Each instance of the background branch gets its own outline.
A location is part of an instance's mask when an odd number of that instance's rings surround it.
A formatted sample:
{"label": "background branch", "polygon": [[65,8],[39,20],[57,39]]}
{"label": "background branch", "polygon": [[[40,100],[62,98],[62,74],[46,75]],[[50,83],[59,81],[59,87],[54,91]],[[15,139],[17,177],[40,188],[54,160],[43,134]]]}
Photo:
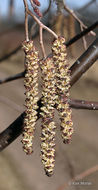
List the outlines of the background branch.
{"label": "background branch", "polygon": [[[78,61],[75,62],[71,68],[71,86],[75,84],[75,83],[83,74],[83,73],[87,71],[98,58],[98,38],[88,49],[78,60]],[[24,114],[26,113],[22,113],[9,127],[2,132],[1,131],[0,138],[0,151],[1,151],[5,148],[12,142],[22,133],[23,128],[23,124]],[[70,100],[69,103],[72,108],[81,109],[97,110],[98,108],[98,102],[90,102],[82,100]],[[40,108],[41,106],[41,99],[38,103],[39,107]],[[38,111],[38,115],[40,111],[40,110],[39,108]],[[88,56],[87,59],[87,61],[85,55]],[[90,55],[90,53],[91,49],[92,51]],[[80,62],[81,61],[82,59],[82,62]],[[90,61],[91,59],[91,63]],[[79,60],[79,63],[78,62]],[[39,115],[38,116],[39,118]]]}
{"label": "background branch", "polygon": [[[81,32],[73,37],[73,38],[66,42],[66,46],[68,47],[74,43],[78,40],[80,39],[92,30],[96,28],[97,26],[98,28],[98,21],[96,22],[82,32]],[[19,45],[19,46],[9,53],[5,55],[0,58],[0,62],[2,62],[9,58],[16,53],[21,49],[21,45]],[[33,36],[32,38],[35,38],[38,34],[38,32],[36,32]]]}
{"label": "background branch", "polygon": [[[71,71],[71,87],[83,74],[84,73],[91,67],[98,58],[98,39],[96,39],[89,47],[75,62],[71,67],[70,69]],[[2,80],[0,80],[0,84],[1,84],[12,81],[18,79],[23,78],[25,73],[25,71],[22,72],[10,77],[8,77]]]}

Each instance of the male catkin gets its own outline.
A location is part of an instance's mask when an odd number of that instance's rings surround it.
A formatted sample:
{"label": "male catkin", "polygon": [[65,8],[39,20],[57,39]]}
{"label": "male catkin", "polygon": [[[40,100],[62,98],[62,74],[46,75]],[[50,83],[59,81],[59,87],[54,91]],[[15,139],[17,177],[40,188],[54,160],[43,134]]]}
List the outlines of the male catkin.
{"label": "male catkin", "polygon": [[66,143],[70,143],[71,138],[73,131],[73,127],[72,129],[73,124],[72,120],[71,115],[72,112],[68,102],[69,98],[70,80],[70,74],[69,67],[68,63],[67,58],[66,46],[64,45],[65,41],[66,40],[62,37],[58,37],[53,43],[52,50],[53,54],[53,58],[56,70],[56,86],[57,100],[56,98],[57,109],[58,109],[61,121],[61,127],[63,142]]}
{"label": "male catkin", "polygon": [[24,85],[26,90],[25,94],[26,96],[25,105],[26,109],[25,111],[24,126],[23,137],[22,141],[23,145],[23,148],[26,154],[31,154],[33,151],[33,143],[34,133],[37,117],[37,111],[36,111],[38,108],[37,103],[38,99],[39,99],[37,95],[38,95],[38,63],[39,59],[38,57],[38,53],[35,48],[33,42],[34,41],[30,41],[26,42],[26,40],[23,44],[23,48],[25,53],[25,68],[26,72],[25,74]]}
{"label": "male catkin", "polygon": [[55,158],[55,148],[54,150],[55,142],[55,129],[56,127],[54,121],[53,122],[54,116],[54,109],[56,93],[55,88],[55,69],[52,58],[49,58],[47,59],[41,63],[42,75],[43,83],[42,88],[43,86],[42,97],[42,103],[43,105],[41,109],[42,110],[41,115],[42,119],[42,123],[41,140],[41,146],[42,162],[44,166],[45,171],[48,176],[50,176],[53,174]]}

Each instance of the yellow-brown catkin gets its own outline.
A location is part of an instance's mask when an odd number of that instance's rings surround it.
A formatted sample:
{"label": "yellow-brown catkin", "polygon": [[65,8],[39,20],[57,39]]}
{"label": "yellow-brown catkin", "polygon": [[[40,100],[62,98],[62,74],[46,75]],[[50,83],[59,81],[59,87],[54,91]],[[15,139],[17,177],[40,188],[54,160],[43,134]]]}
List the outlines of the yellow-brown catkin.
{"label": "yellow-brown catkin", "polygon": [[70,143],[72,134],[73,132],[73,127],[72,129],[73,124],[72,119],[72,112],[68,102],[69,97],[70,81],[70,75],[69,66],[67,61],[67,57],[66,46],[64,45],[65,41],[66,40],[62,37],[58,37],[53,43],[52,50],[53,54],[53,58],[56,70],[56,87],[57,97],[56,102],[58,111],[59,111],[61,122],[61,127],[63,142],[66,143]]}
{"label": "yellow-brown catkin", "polygon": [[54,149],[55,143],[55,129],[56,127],[54,121],[53,122],[54,117],[54,113],[55,97],[55,68],[53,63],[53,59],[51,58],[49,58],[47,59],[41,63],[42,76],[43,82],[43,86],[42,84],[43,89],[42,94],[42,103],[43,105],[41,109],[42,110],[41,115],[42,119],[42,123],[41,140],[41,146],[42,162],[44,166],[44,168],[46,175],[50,176],[53,174],[55,158],[55,147]]}
{"label": "yellow-brown catkin", "polygon": [[38,53],[35,49],[33,42],[34,41],[30,41],[26,42],[26,40],[23,44],[23,48],[25,53],[25,68],[26,72],[25,74],[24,85],[26,90],[25,94],[26,96],[25,105],[26,109],[25,112],[24,125],[23,138],[22,140],[24,152],[27,154],[31,154],[33,151],[33,143],[34,133],[37,117],[37,111],[36,111],[38,108],[37,104],[38,100],[39,99],[37,95],[38,95],[38,61],[39,61],[38,57]]}

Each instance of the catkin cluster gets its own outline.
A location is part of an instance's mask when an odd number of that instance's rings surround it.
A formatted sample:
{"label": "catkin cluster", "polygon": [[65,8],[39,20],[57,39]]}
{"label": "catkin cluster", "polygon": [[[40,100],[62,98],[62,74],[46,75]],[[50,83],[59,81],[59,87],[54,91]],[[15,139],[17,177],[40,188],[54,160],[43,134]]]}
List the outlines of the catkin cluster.
{"label": "catkin cluster", "polygon": [[68,100],[69,96],[70,82],[70,76],[69,65],[68,65],[66,56],[67,56],[66,50],[66,46],[64,45],[65,41],[66,40],[62,37],[58,37],[53,43],[52,49],[53,55],[53,60],[55,65],[56,71],[56,90],[57,96],[56,101],[57,109],[58,109],[61,121],[61,127],[63,142],[66,143],[70,143],[71,138],[73,131],[72,125],[73,125],[72,119],[71,116],[71,112],[72,112],[70,107],[69,106]]}
{"label": "catkin cluster", "polygon": [[37,103],[38,99],[37,94],[38,96],[38,61],[39,61],[38,57],[38,53],[35,49],[33,42],[33,41],[26,42],[26,40],[23,44],[23,48],[25,53],[25,68],[26,72],[25,74],[24,85],[26,90],[25,94],[26,96],[25,105],[26,109],[25,111],[24,126],[23,137],[22,141],[23,145],[23,148],[26,154],[31,154],[33,151],[33,141],[35,126],[37,118],[37,111],[36,111],[38,108]]}
{"label": "catkin cluster", "polygon": [[54,149],[55,143],[55,129],[56,127],[54,121],[53,122],[54,116],[54,109],[56,93],[55,88],[55,68],[53,63],[53,59],[51,58],[49,58],[47,59],[41,63],[42,77],[43,83],[42,88],[43,86],[42,97],[42,103],[43,105],[41,109],[42,112],[40,113],[42,118],[42,122],[41,139],[41,146],[42,162],[44,166],[45,171],[48,176],[51,176],[53,173],[55,158],[55,147]]}

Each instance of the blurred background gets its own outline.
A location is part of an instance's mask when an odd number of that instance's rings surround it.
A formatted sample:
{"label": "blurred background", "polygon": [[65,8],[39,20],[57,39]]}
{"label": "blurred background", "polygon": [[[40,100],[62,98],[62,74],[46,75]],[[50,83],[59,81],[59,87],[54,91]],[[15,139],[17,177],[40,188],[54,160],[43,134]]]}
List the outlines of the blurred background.
{"label": "blurred background", "polygon": [[[57,112],[55,120],[57,125],[56,146],[56,159],[54,175],[50,178],[45,176],[40,156],[40,132],[41,120],[39,119],[37,123],[34,142],[34,153],[30,156],[26,156],[22,150],[21,136],[18,138],[0,154],[0,181],[1,179],[0,190],[51,190],[87,190],[98,189],[98,172],[95,172],[80,181],[85,182],[85,185],[69,184],[66,188],[65,185],[70,180],[77,175],[98,164],[98,111],[78,110],[73,109],[74,135],[73,133],[72,142],[70,145],[63,145],[59,125],[60,123]],[[24,33],[24,8],[22,0],[4,0],[0,2],[0,58],[9,53],[20,45],[25,38]],[[0,85],[0,131],[2,131],[8,127],[24,110],[24,99],[25,101],[23,78],[15,81]],[[42,21],[58,34],[65,36],[67,40],[71,38],[80,32],[80,25],[75,19],[64,10],[61,14],[57,14],[57,6],[53,0],[50,10],[45,16]],[[82,77],[72,88],[70,94],[72,98],[79,99],[98,101],[98,60]],[[98,0],[83,0],[79,1],[75,0],[66,0],[65,2],[68,7],[74,10],[76,15],[88,26],[89,26],[98,20]],[[20,50],[8,59],[0,63],[0,79],[16,74],[24,70],[24,54],[22,50]],[[85,51],[82,38],[68,48],[68,60],[71,66],[82,54]],[[45,31],[44,34],[44,43],[47,55],[51,52],[51,45],[53,38],[50,34]],[[36,27],[31,33],[31,37],[34,37],[34,42],[40,53],[40,57],[42,57],[39,41],[38,28]],[[49,5],[49,0],[40,0],[41,4],[40,10],[44,13],[47,9]],[[97,36],[97,29],[95,29],[96,37],[90,35],[86,35],[87,47],[94,41]],[[34,22],[30,17],[29,24],[29,28],[31,29]],[[41,79],[39,83],[40,92],[39,96],[41,96]],[[31,6],[29,5],[31,10],[33,11]],[[36,37],[33,36],[37,33]]]}

